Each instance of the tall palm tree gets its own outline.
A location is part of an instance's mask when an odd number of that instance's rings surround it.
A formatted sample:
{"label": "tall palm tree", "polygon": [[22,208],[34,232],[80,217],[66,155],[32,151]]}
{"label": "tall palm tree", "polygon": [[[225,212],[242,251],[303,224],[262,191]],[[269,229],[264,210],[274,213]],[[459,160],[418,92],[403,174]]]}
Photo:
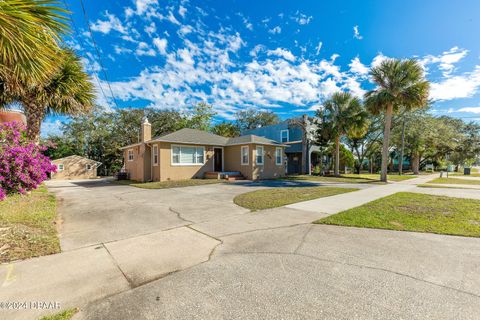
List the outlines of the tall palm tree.
{"label": "tall palm tree", "polygon": [[385,119],[382,152],[381,180],[387,182],[387,173],[390,135],[392,116],[400,107],[410,110],[421,108],[427,103],[429,92],[429,82],[425,80],[423,69],[417,61],[413,59],[400,60],[396,59],[386,59],[378,66],[372,68],[370,74],[372,79],[378,86],[365,94],[365,104],[367,108],[371,113],[376,114],[385,113]]}
{"label": "tall palm tree", "polygon": [[336,92],[328,99],[323,103],[323,108],[318,111],[316,116],[320,118],[321,126],[327,126],[330,133],[329,135],[335,140],[335,167],[334,172],[336,176],[339,176],[340,156],[340,141],[342,137],[348,134],[350,136],[360,136],[364,134],[368,124],[367,116],[368,116],[359,99],[348,92]]}
{"label": "tall palm tree", "polygon": [[22,94],[16,97],[16,100],[22,104],[24,109],[27,120],[27,134],[30,139],[38,142],[40,136],[41,122],[47,114],[65,114],[72,115],[87,112],[92,108],[95,96],[94,87],[88,75],[83,71],[83,67],[78,56],[71,49],[62,49],[58,57],[59,61],[59,67],[51,75],[48,79],[37,85],[25,87]]}
{"label": "tall palm tree", "polygon": [[59,6],[59,2],[55,0],[6,0],[0,2],[0,98],[1,102],[8,102],[8,94],[19,89],[20,81],[24,83],[33,83],[44,80],[57,66],[55,57],[60,49],[58,43],[62,34],[68,31],[65,15],[66,11]]}

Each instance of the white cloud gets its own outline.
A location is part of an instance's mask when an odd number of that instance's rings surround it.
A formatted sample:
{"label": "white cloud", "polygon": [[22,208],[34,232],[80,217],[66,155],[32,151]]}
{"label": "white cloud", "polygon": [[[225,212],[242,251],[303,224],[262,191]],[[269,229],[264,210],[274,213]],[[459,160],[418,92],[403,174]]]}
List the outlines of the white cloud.
{"label": "white cloud", "polygon": [[178,14],[183,18],[184,18],[187,11],[187,9],[181,5],[180,5],[178,10]]}
{"label": "white cloud", "polygon": [[360,35],[359,29],[358,25],[355,25],[353,28],[354,34],[354,38],[360,40],[364,39],[362,38],[364,37]]}
{"label": "white cloud", "polygon": [[313,18],[313,16],[308,16],[305,14],[301,13],[298,11],[294,14],[296,15],[291,16],[291,20],[292,19],[298,23],[298,24],[303,25],[309,24],[310,22]]}
{"label": "white cloud", "polygon": [[480,114],[480,107],[466,107],[456,110],[456,112],[460,112],[471,113]]}
{"label": "white cloud", "polygon": [[42,122],[41,129],[41,135],[43,138],[47,138],[50,136],[56,135],[60,135],[62,133],[61,129],[62,127],[62,123],[61,121],[57,119],[58,120],[46,120]]}
{"label": "white cloud", "polygon": [[376,67],[380,65],[380,64],[385,60],[390,58],[386,56],[381,53],[380,53],[376,55],[372,61],[371,66],[372,67]]}
{"label": "white cloud", "polygon": [[274,50],[269,50],[267,51],[267,55],[274,55],[282,57],[287,60],[291,61],[295,61],[296,59],[294,55],[288,50],[280,48],[278,48]]}
{"label": "white cloud", "polygon": [[462,75],[454,76],[450,76],[439,82],[435,83],[431,83],[430,98],[434,100],[449,100],[457,98],[465,98],[472,97],[479,90],[480,86],[480,67],[478,64],[473,72]]}
{"label": "white cloud", "polygon": [[321,49],[323,45],[323,43],[324,42],[320,41],[317,46],[316,49],[316,55],[319,55]]}
{"label": "white cloud", "polygon": [[156,24],[153,22],[152,21],[149,25],[145,26],[144,31],[150,36],[154,33],[156,32]]}
{"label": "white cloud", "polygon": [[151,48],[150,48],[148,44],[144,42],[140,42],[138,45],[137,49],[135,50],[135,54],[138,56],[155,56],[156,54],[155,50]]}
{"label": "white cloud", "polygon": [[132,53],[132,50],[127,48],[117,46],[116,44],[114,47],[114,50],[116,54]]}
{"label": "white cloud", "polygon": [[153,43],[156,47],[160,54],[165,55],[166,55],[167,41],[167,39],[155,38],[153,39]]}
{"label": "white cloud", "polygon": [[459,49],[461,48],[455,46],[449,50],[444,52],[437,56],[432,55],[428,55],[419,61],[426,67],[428,71],[428,64],[438,64],[439,69],[443,71],[443,76],[446,77],[450,76],[455,69],[455,65],[459,62],[468,54],[468,50],[464,49]]}
{"label": "white cloud", "polygon": [[281,33],[282,30],[280,26],[277,26],[272,29],[268,30],[268,32],[273,34],[277,34]]}
{"label": "white cloud", "polygon": [[136,0],[134,1],[135,7],[135,9],[129,8],[131,7],[126,8],[125,13],[127,17],[130,17],[135,14],[142,16],[143,15],[150,16],[155,13],[158,7],[158,0]]}
{"label": "white cloud", "polygon": [[118,32],[122,34],[127,34],[127,31],[120,21],[115,15],[111,14],[106,11],[105,14],[106,20],[101,20],[99,19],[95,22],[90,25],[92,31],[100,32],[104,34],[108,34],[113,30]]}
{"label": "white cloud", "polygon": [[369,71],[369,68],[365,66],[365,65],[361,63],[359,58],[358,56],[353,59],[352,59],[350,65],[349,63],[350,70],[352,73],[357,74],[363,76],[363,75],[367,75]]}

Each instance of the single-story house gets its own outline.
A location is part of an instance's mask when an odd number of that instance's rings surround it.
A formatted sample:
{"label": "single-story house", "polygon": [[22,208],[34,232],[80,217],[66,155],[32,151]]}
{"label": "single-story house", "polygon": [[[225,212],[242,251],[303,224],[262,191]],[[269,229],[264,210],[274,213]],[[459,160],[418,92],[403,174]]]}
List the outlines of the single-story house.
{"label": "single-story house", "polygon": [[122,147],[124,159],[124,168],[130,179],[140,181],[155,181],[178,180],[196,178],[203,178],[214,173],[219,173],[218,177],[230,174],[239,174],[250,180],[278,178],[285,175],[285,145],[269,139],[253,135],[248,135],[232,138],[227,138],[204,131],[186,128],[154,138],[151,137],[151,125],[146,118],[141,127],[140,142]]}
{"label": "single-story house", "polygon": [[63,179],[67,180],[74,179],[88,179],[97,177],[97,168],[101,166],[102,163],[83,157],[76,155],[70,156],[54,160],[51,162],[57,166],[57,172],[52,174],[51,179]]}

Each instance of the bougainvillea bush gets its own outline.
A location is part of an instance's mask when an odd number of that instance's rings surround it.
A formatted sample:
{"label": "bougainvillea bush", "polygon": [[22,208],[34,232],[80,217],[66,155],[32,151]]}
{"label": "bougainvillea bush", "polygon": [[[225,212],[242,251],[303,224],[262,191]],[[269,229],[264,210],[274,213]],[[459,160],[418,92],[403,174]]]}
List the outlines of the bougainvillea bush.
{"label": "bougainvillea bush", "polygon": [[50,173],[56,172],[56,166],[52,164],[49,158],[42,154],[45,148],[27,139],[25,132],[25,127],[22,123],[14,122],[0,123],[0,201],[4,199],[8,194],[15,193],[25,193],[36,188],[47,178]]}

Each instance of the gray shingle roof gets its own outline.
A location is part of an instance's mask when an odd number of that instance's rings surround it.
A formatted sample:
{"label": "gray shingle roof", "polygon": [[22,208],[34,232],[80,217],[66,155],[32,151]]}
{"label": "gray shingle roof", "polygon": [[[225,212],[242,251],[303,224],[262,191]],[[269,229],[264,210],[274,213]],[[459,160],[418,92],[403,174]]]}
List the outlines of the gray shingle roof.
{"label": "gray shingle roof", "polygon": [[276,145],[281,146],[283,145],[273,140],[272,140],[254,135],[248,135],[232,138],[227,138],[204,131],[193,129],[185,128],[174,132],[153,138],[150,142],[156,141],[167,142],[186,143],[193,144],[216,145],[223,146],[243,144],[253,143],[257,144]]}
{"label": "gray shingle roof", "polygon": [[229,139],[224,137],[200,130],[186,128],[152,139],[151,141],[175,142],[180,143],[202,144],[211,145],[225,145]]}

